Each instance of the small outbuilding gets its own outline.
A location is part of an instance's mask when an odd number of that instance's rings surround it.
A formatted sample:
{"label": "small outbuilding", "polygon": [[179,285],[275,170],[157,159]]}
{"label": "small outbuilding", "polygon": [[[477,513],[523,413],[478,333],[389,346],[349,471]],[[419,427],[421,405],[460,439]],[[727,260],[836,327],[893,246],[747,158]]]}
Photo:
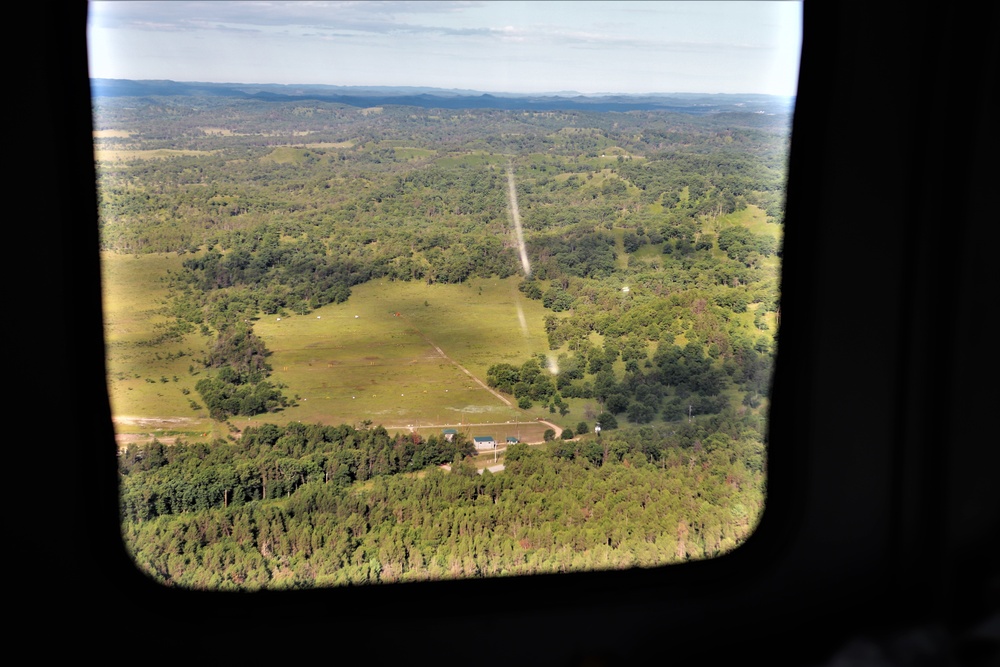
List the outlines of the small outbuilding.
{"label": "small outbuilding", "polygon": [[476,436],[473,438],[475,449],[478,450],[484,450],[495,449],[497,445],[493,436]]}
{"label": "small outbuilding", "polygon": [[452,442],[454,438],[457,434],[457,429],[446,428],[448,429],[443,429],[442,434],[445,439],[449,442]]}

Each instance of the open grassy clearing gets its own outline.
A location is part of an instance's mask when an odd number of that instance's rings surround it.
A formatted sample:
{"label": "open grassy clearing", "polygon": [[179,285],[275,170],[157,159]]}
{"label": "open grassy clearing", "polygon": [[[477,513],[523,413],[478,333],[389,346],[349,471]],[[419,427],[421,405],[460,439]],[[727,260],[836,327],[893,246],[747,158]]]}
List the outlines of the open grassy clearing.
{"label": "open grassy clearing", "polygon": [[630,157],[630,153],[625,149],[616,145],[609,145],[604,148],[602,154],[598,157],[605,158],[613,158],[617,160],[618,155],[626,158]]}
{"label": "open grassy clearing", "polygon": [[509,157],[501,154],[492,154],[482,151],[470,151],[463,154],[452,154],[446,157],[439,158],[435,163],[443,168],[449,168],[462,165],[467,166],[479,166],[491,164],[502,167],[508,162]]}
{"label": "open grassy clearing", "polygon": [[315,142],[300,144],[306,148],[325,149],[338,148],[350,148],[355,145],[355,141],[344,141],[342,142]]}
{"label": "open grassy clearing", "polygon": [[[528,415],[496,398],[457,366],[461,366],[482,380],[489,366],[502,361],[521,363],[533,354],[547,351],[541,303],[525,299],[516,288],[516,278],[504,280],[474,280],[462,285],[433,285],[385,281],[356,286],[346,304],[330,304],[306,316],[262,318],[254,327],[272,351],[273,380],[286,384],[291,396],[299,395],[298,406],[280,412],[281,421],[295,419],[328,423],[357,423],[367,420],[403,428],[425,424],[477,424],[531,419],[543,413]],[[517,309],[525,316],[523,329]]]}
{"label": "open grassy clearing", "polygon": [[625,252],[623,240],[625,230],[620,228],[611,229],[611,233],[614,238],[615,268],[619,270],[627,269],[629,265],[629,255]]}
{"label": "open grassy clearing", "polygon": [[109,162],[117,162],[141,159],[158,159],[186,156],[211,155],[214,151],[162,149],[144,150],[102,148],[95,145],[95,156],[98,161]]}
{"label": "open grassy clearing", "polygon": [[748,205],[745,209],[720,217],[719,220],[723,228],[727,226],[740,225],[746,227],[754,234],[768,234],[780,241],[782,228],[780,225],[768,221],[765,211],[754,205]]}
{"label": "open grassy clearing", "polygon": [[631,267],[635,267],[640,264],[648,267],[659,266],[663,264],[664,260],[663,248],[665,243],[661,242],[656,244],[649,244],[643,245],[625,259],[626,265]]}
{"label": "open grassy clearing", "polygon": [[168,270],[175,271],[181,267],[181,258],[173,254],[156,254],[133,256],[102,253],[104,325],[109,398],[118,433],[147,433],[157,430],[179,431],[192,436],[220,429],[203,410],[192,410],[191,400],[199,400],[194,388],[199,372],[197,358],[201,358],[210,339],[199,334],[189,334],[182,339],[154,342],[171,320],[163,311],[168,292],[162,280]]}
{"label": "open grassy clearing", "polygon": [[[272,351],[273,381],[284,384],[289,398],[298,397],[297,405],[275,413],[231,420],[236,427],[293,421],[358,424],[367,420],[396,429],[418,428],[427,435],[445,426],[462,426],[473,435],[524,436],[540,439],[546,426],[531,422],[538,417],[552,417],[543,406],[527,412],[506,403],[476,382],[458,366],[483,379],[489,366],[502,361],[519,364],[534,354],[547,352],[547,343],[542,326],[544,310],[539,301],[526,300],[516,288],[516,278],[504,280],[475,280],[462,285],[427,285],[423,283],[375,282],[355,287],[349,302],[327,306],[309,315],[261,318],[254,327]],[[208,372],[199,363],[212,339],[194,332],[178,340],[157,340],[170,320],[165,311],[168,292],[163,277],[179,269],[182,258],[171,254],[134,256],[109,254],[103,255],[105,327],[109,392],[118,434],[173,430],[192,438],[225,435],[229,429],[209,419],[205,410],[192,407],[201,401],[193,386]]]}
{"label": "open grassy clearing", "polygon": [[93,130],[93,136],[95,139],[106,138],[127,138],[132,136],[132,132],[126,130],[116,129],[107,129],[103,130]]}
{"label": "open grassy clearing", "polygon": [[162,312],[169,293],[163,279],[168,272],[181,269],[182,259],[175,254],[154,254],[130,256],[105,252],[101,254],[102,272],[102,292],[106,339],[108,343],[125,342],[135,343],[149,337],[151,325],[169,320]]}
{"label": "open grassy clearing", "polygon": [[[425,285],[421,283],[374,283],[357,287],[348,303],[327,307],[307,316],[262,319],[254,327],[272,350],[273,380],[286,384],[288,396],[302,396],[298,406],[277,413],[230,420],[236,427],[293,421],[356,424],[366,420],[398,430],[408,430],[410,425],[425,435],[439,432],[444,425],[460,427],[468,436],[493,435],[503,442],[509,434],[538,442],[547,426],[531,420],[554,417],[541,406],[526,412],[506,405],[439,354],[427,338],[438,344],[445,353],[483,379],[496,351],[504,359],[516,364],[545,349],[540,303],[522,298],[512,281],[482,281],[482,295],[478,285]],[[132,256],[105,255],[105,311],[109,391],[118,434],[152,434],[163,439],[180,434],[189,439],[224,437],[230,430],[190,405],[201,401],[193,386],[207,372],[196,359],[202,358],[212,339],[197,333],[150,345],[171,320],[164,312],[168,292],[162,280],[168,270],[179,271],[181,258],[172,254]],[[517,320],[515,298],[526,313],[527,337],[517,326],[518,336],[511,338],[503,320]]]}

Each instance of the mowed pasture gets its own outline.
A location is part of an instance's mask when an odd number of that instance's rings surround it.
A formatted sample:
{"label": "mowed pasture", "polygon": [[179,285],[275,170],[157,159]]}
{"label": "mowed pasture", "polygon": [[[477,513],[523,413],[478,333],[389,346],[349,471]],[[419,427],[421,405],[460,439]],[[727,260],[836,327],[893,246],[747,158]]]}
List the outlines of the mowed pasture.
{"label": "mowed pasture", "polygon": [[211,338],[192,333],[179,340],[173,339],[158,340],[173,320],[165,313],[169,292],[164,280],[168,271],[179,271],[182,258],[174,254],[152,254],[137,256],[102,253],[103,315],[109,399],[117,433],[179,433],[186,436],[200,436],[205,433],[224,434],[227,430],[210,420],[205,411],[192,409],[191,400],[200,401],[193,387],[204,371],[196,360],[202,358]]}
{"label": "mowed pasture", "polygon": [[124,148],[110,148],[98,146],[95,149],[95,158],[101,162],[122,162],[134,160],[171,158],[185,156],[199,156],[210,155],[213,151],[170,149],[155,149],[143,150]]}
{"label": "mowed pasture", "polygon": [[377,281],[354,287],[348,302],[328,305],[307,315],[262,318],[254,327],[272,352],[273,379],[286,385],[289,396],[297,396],[297,406],[284,411],[282,415],[308,422],[356,424],[367,420],[396,429],[528,421],[547,414],[547,410],[523,411],[484,388],[472,376],[484,380],[489,366],[502,361],[518,364],[547,349],[541,302],[526,299],[516,288],[517,278],[472,281],[459,285]]}
{"label": "mowed pasture", "polygon": [[[503,443],[508,435],[538,442],[547,426],[536,420],[553,418],[544,405],[521,411],[509,396],[510,405],[478,383],[492,364],[506,362],[519,365],[533,355],[548,352],[543,325],[544,307],[517,291],[518,277],[505,279],[475,279],[460,285],[376,281],[354,287],[347,303],[327,305],[307,315],[263,316],[253,326],[271,351],[272,381],[284,385],[284,393],[295,404],[274,413],[230,419],[235,428],[265,423],[384,424],[391,432],[411,430],[427,435],[452,426],[469,436],[492,435]],[[109,396],[119,435],[178,435],[194,440],[226,436],[231,429],[209,418],[194,387],[198,380],[213,372],[201,364],[213,339],[196,331],[177,339],[161,337],[172,321],[166,310],[170,294],[165,279],[169,272],[180,272],[182,258],[173,254],[130,255],[102,254],[106,356]]]}

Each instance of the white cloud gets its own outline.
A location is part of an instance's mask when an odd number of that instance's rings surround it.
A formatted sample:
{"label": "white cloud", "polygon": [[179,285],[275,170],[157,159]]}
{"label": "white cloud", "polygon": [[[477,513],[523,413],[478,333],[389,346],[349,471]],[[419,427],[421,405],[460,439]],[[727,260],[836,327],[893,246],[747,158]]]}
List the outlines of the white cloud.
{"label": "white cloud", "polygon": [[96,77],[296,83],[357,84],[361,78],[373,85],[418,85],[530,92],[575,89],[584,92],[759,92],[793,95],[797,71],[800,6],[798,2],[156,2],[111,2],[91,1],[91,72]]}

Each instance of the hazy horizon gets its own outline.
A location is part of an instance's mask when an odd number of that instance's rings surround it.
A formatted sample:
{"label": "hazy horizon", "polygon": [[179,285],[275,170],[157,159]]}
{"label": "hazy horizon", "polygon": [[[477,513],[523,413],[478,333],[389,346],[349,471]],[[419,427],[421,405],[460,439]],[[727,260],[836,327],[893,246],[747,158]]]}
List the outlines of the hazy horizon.
{"label": "hazy horizon", "polygon": [[88,29],[91,78],[259,85],[426,88],[508,94],[652,95],[657,94],[758,94],[795,97],[801,38],[801,1],[743,2],[179,2],[91,0]]}
{"label": "hazy horizon", "polygon": [[437,91],[459,95],[488,95],[502,97],[580,96],[585,97],[664,97],[765,96],[792,99],[797,95],[774,95],[766,93],[705,93],[686,91],[663,91],[639,93],[627,93],[604,91],[585,93],[573,90],[543,91],[529,93],[499,90],[490,90],[467,88],[446,88],[434,86],[410,85],[349,84],[279,83],[264,81],[207,81],[164,79],[138,79],[91,77],[91,81],[125,81],[141,83],[164,82],[168,83],[211,86],[236,86],[240,87],[321,89],[326,88],[354,91],[379,91],[423,93]]}

